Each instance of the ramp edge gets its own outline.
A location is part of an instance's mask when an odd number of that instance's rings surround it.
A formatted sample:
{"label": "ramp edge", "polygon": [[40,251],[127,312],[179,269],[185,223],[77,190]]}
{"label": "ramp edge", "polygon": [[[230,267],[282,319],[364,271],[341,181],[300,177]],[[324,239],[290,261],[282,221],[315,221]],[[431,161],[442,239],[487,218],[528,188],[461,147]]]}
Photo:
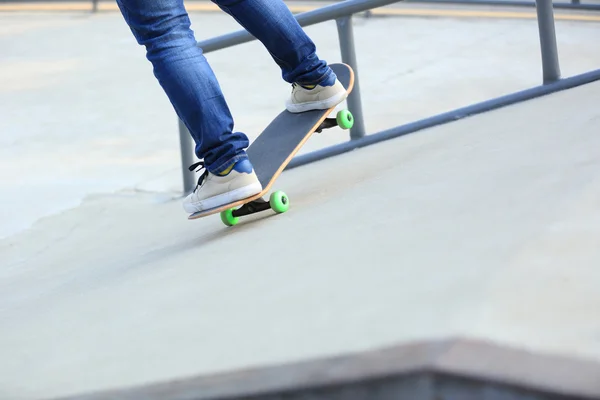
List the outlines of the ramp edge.
{"label": "ramp edge", "polygon": [[63,400],[134,399],[190,400],[243,399],[304,399],[319,400],[332,399],[373,400],[395,398],[423,399],[476,397],[482,399],[506,398],[517,399],[589,399],[600,398],[600,362],[555,355],[539,354],[526,350],[491,343],[485,341],[457,338],[417,342],[351,354],[274,366],[260,367],[218,374],[192,377],[142,386],[64,397]]}

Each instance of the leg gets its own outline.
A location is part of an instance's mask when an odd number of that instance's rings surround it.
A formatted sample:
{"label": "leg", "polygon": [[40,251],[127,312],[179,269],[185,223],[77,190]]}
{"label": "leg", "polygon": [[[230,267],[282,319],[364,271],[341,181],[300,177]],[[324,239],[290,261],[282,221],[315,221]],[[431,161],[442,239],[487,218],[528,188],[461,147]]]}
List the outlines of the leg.
{"label": "leg", "polygon": [[244,133],[232,132],[234,122],[217,80],[202,51],[197,47],[193,32],[190,28],[190,21],[182,0],[117,0],[120,10],[139,44],[145,46],[147,59],[152,63],[154,74],[167,95],[177,114],[189,130],[196,143],[196,154],[200,159],[204,159],[205,166],[210,172],[219,173],[236,161],[246,158],[245,149],[250,142]]}
{"label": "leg", "polygon": [[241,132],[232,132],[233,120],[215,75],[198,47],[190,26],[190,21],[182,0],[117,0],[120,9],[139,44],[146,47],[147,59],[152,63],[154,74],[170,100],[177,114],[188,128],[196,143],[196,155],[204,161],[192,166],[203,165],[205,169],[198,182],[198,187],[184,201],[184,209],[191,213],[241,199],[258,193],[263,189],[247,157],[245,150],[249,143],[248,138]]}
{"label": "leg", "polygon": [[281,69],[283,79],[294,86],[290,97],[286,103],[287,110],[295,113],[318,109],[327,109],[335,106],[346,99],[348,94],[326,62],[318,58],[315,45],[307,35],[282,0],[213,0],[220,8],[229,14],[249,32],[261,41]]}
{"label": "leg", "polygon": [[316,54],[316,49],[312,40],[307,36],[283,1],[279,0],[213,0],[221,9],[229,14],[242,26],[262,43],[282,70],[283,79],[289,83],[297,83],[305,85],[321,84],[325,86],[332,86],[336,77],[325,61],[319,59]]}

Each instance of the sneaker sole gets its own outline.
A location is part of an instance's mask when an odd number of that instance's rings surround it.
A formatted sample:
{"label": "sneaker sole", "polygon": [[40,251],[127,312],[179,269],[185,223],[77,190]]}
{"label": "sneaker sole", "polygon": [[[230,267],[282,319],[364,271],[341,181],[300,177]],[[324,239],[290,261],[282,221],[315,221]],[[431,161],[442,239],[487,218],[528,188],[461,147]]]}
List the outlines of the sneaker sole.
{"label": "sneaker sole", "polygon": [[220,207],[226,204],[230,203],[250,197],[259,193],[262,191],[262,185],[258,182],[242,187],[233,190],[222,194],[205,199],[200,202],[183,204],[185,211],[189,213],[194,213],[208,210],[209,209]]}
{"label": "sneaker sole", "polygon": [[323,101],[317,101],[297,104],[291,103],[286,104],[286,108],[289,112],[294,113],[299,113],[314,110],[322,110],[331,108],[336,106],[342,102],[347,98],[348,94],[346,91],[344,91],[333,97]]}

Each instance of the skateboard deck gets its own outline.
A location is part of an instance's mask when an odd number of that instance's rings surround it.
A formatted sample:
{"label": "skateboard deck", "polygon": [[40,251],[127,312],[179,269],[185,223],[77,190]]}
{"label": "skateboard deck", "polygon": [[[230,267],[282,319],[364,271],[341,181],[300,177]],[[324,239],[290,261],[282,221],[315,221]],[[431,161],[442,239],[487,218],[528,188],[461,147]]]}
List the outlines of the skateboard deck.
{"label": "skateboard deck", "polygon": [[[325,110],[315,110],[299,113],[291,113],[286,110],[282,111],[263,131],[247,149],[247,153],[257,176],[263,188],[261,192],[253,196],[213,208],[191,214],[187,219],[197,219],[221,212],[221,219],[225,224],[230,226],[236,224],[239,217],[270,209],[278,213],[287,211],[289,200],[283,192],[274,192],[268,202],[262,198],[270,191],[273,184],[294,156],[314,132],[338,126],[347,129],[352,126],[352,115],[346,110],[339,111],[336,118],[327,118],[336,107]],[[329,65],[349,94],[352,90],[354,85],[354,73],[350,66],[341,63]]]}

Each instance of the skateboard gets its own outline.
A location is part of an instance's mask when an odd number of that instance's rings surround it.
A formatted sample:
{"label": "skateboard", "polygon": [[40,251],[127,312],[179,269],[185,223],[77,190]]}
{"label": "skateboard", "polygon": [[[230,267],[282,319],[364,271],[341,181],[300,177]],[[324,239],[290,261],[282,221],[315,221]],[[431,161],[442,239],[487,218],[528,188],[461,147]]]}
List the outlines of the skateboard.
{"label": "skateboard", "polygon": [[[352,114],[347,110],[342,110],[337,113],[335,118],[327,117],[334,111],[335,107],[324,110],[315,110],[299,113],[291,113],[286,110],[282,111],[264,130],[248,148],[247,153],[263,189],[260,193],[244,199],[239,200],[217,207],[197,212],[187,216],[190,220],[206,217],[220,212],[222,222],[228,226],[236,225],[241,217],[272,209],[276,213],[284,213],[290,208],[290,201],[287,195],[279,190],[272,192],[268,200],[263,199],[278,177],[299,150],[313,133],[338,126],[343,129],[350,129],[353,125],[354,120]],[[349,65],[340,63],[329,65],[349,94],[352,90],[354,85],[354,72]]]}

